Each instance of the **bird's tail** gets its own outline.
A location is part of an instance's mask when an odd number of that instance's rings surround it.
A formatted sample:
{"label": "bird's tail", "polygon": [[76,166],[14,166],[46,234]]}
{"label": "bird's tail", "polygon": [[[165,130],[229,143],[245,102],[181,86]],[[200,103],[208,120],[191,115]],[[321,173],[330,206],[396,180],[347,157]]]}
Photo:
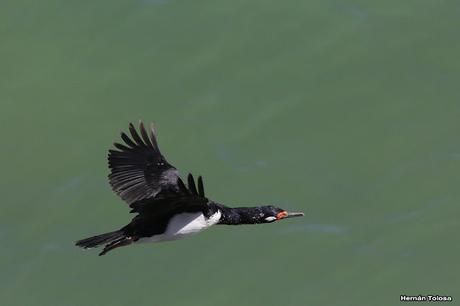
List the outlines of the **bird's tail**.
{"label": "bird's tail", "polygon": [[125,237],[125,235],[123,231],[119,230],[111,232],[110,232],[94,236],[76,241],[75,245],[86,249],[97,247],[106,244],[110,243]]}

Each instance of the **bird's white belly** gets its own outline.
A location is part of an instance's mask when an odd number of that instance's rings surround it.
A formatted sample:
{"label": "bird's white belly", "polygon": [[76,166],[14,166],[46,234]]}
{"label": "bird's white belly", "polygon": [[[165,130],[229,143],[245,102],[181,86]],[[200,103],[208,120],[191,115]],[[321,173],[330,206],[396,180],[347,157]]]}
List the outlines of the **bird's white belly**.
{"label": "bird's white belly", "polygon": [[208,219],[201,213],[183,213],[175,216],[170,220],[164,233],[159,235],[139,239],[138,242],[156,242],[174,240],[183,238],[190,235],[196,234],[210,227],[218,222],[221,216],[221,212],[217,211]]}

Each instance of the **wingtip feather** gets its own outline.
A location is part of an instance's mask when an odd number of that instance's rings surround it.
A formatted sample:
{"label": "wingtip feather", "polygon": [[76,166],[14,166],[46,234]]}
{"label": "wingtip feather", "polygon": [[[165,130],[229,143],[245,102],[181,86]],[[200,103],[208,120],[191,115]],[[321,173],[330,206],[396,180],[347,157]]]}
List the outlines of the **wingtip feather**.
{"label": "wingtip feather", "polygon": [[140,137],[136,129],[132,123],[129,124],[129,128],[132,138],[133,136],[133,139],[139,146],[146,147],[146,145]]}
{"label": "wingtip feather", "polygon": [[199,176],[198,179],[198,193],[201,197],[205,197],[204,186],[202,176]]}
{"label": "wingtip feather", "polygon": [[139,129],[141,133],[142,139],[143,137],[144,142],[149,148],[153,148],[153,145],[150,140],[147,133],[144,125],[142,121],[140,121],[139,124]]}

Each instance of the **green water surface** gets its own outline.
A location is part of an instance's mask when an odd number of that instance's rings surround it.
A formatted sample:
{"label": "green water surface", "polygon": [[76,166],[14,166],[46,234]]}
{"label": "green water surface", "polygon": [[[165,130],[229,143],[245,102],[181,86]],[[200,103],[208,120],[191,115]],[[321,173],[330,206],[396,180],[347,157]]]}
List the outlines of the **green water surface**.
{"label": "green water surface", "polygon": [[[196,305],[313,305],[398,305],[400,294],[452,294],[456,306],[460,297],[460,247],[458,242],[460,187],[460,1],[331,0],[293,1],[224,1],[132,0],[28,1],[0,1],[0,184],[1,198],[0,231],[0,304],[5,306]],[[208,197],[229,205],[273,204],[306,213],[306,217],[261,226],[217,227],[189,239],[171,243],[134,246],[98,258],[97,251],[84,251],[73,246],[74,240],[118,228],[129,221],[128,208],[111,190],[107,180],[106,152],[129,122],[140,120],[156,122],[161,150],[182,173],[203,174]]]}

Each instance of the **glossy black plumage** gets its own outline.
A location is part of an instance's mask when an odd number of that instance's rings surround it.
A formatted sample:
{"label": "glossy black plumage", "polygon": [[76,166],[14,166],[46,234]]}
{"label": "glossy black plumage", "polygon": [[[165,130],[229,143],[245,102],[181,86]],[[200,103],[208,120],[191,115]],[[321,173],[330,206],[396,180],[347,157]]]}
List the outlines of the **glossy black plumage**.
{"label": "glossy black plumage", "polygon": [[[204,218],[203,222],[211,218],[219,217],[212,224],[226,224],[230,225],[268,223],[288,217],[288,213],[280,208],[268,206],[231,208],[208,199],[205,195],[203,180],[200,175],[196,182],[191,173],[187,178],[187,185],[182,181],[176,168],[167,161],[159,149],[153,124],[148,131],[141,121],[139,127],[139,134],[131,122],[129,125],[130,137],[122,131],[121,138],[125,144],[114,143],[115,149],[109,150],[108,161],[110,172],[109,181],[113,191],[121,197],[131,208],[130,212],[136,214],[129,224],[115,231],[91,237],[77,241],[76,245],[85,248],[90,248],[106,244],[100,256],[115,248],[128,245],[142,238],[157,237],[167,232],[172,218],[188,213],[197,213]],[[300,213],[291,213],[291,216],[304,215]]]}
{"label": "glossy black plumage", "polygon": [[153,124],[150,129],[150,138],[142,122],[139,127],[142,137],[141,138],[132,124],[128,125],[133,141],[124,132],[120,134],[126,145],[115,143],[113,144],[119,150],[109,150],[108,161],[111,172],[109,176],[110,183],[114,191],[124,200],[129,204],[145,199],[154,199],[161,191],[177,190],[177,182],[179,175],[177,169],[168,163],[159,150],[155,135]]}

